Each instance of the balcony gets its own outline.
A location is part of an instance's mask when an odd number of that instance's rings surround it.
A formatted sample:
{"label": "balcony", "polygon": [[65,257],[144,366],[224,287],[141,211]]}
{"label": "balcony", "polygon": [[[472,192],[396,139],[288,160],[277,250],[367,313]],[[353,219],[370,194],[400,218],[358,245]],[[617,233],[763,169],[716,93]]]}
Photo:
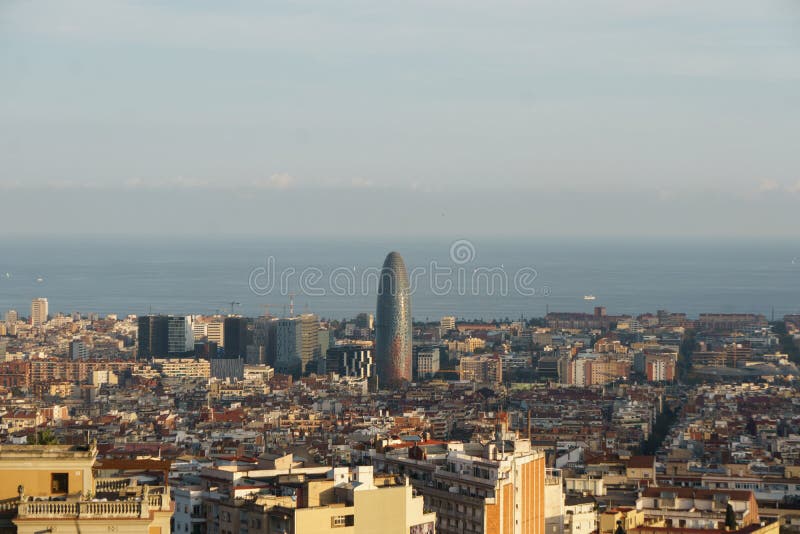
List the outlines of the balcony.
{"label": "balcony", "polygon": [[132,485],[132,479],[125,477],[104,477],[104,478],[95,478],[95,494],[103,492],[117,492],[125,490]]}
{"label": "balcony", "polygon": [[17,518],[22,519],[127,519],[148,518],[151,511],[171,511],[171,502],[163,487],[156,487],[150,488],[144,487],[143,495],[134,498],[119,500],[78,500],[56,501],[41,501],[31,500],[16,503],[17,511]]}
{"label": "balcony", "polygon": [[431,486],[424,482],[420,481],[411,480],[411,485],[416,489],[424,496],[429,497],[436,497],[448,501],[461,501],[467,504],[481,507],[485,504],[495,504],[494,497],[480,497],[476,495],[468,495],[460,493],[455,493],[451,492],[446,489],[441,489]]}

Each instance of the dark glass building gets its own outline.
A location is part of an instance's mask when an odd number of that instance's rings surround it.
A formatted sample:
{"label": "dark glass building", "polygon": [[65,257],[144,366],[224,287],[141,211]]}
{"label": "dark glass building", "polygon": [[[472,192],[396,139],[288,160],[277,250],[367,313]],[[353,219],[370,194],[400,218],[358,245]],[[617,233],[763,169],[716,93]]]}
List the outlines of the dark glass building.
{"label": "dark glass building", "polygon": [[166,357],[169,353],[169,320],[167,316],[161,315],[148,315],[138,317],[138,334],[137,338],[138,342],[137,355],[137,359],[147,359],[159,357]]}
{"label": "dark glass building", "polygon": [[359,345],[338,345],[327,349],[325,363],[325,373],[336,373],[342,376],[361,378],[372,378],[374,374],[374,367],[372,349]]}
{"label": "dark glass building", "polygon": [[247,337],[248,333],[247,328],[247,322],[246,318],[240,317],[226,317],[224,320],[223,332],[224,342],[224,354],[226,358],[246,357]]}
{"label": "dark glass building", "polygon": [[412,378],[412,328],[410,295],[407,271],[402,258],[397,252],[392,252],[387,255],[383,265],[378,284],[378,292],[375,325],[375,355],[378,378],[381,385],[393,384],[404,380],[409,382]]}

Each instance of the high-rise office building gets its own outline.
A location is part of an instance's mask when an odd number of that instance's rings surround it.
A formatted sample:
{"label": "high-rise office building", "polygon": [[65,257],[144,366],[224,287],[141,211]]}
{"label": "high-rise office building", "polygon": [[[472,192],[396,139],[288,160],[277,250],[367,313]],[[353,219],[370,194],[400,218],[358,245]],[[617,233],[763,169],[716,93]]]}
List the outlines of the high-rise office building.
{"label": "high-rise office building", "polygon": [[319,328],[318,333],[318,342],[315,350],[314,359],[320,362],[325,360],[328,349],[334,342],[332,330],[325,328]]}
{"label": "high-rise office building", "polygon": [[207,332],[208,324],[203,322],[195,321],[192,326],[194,339],[195,342],[201,342],[207,340]]}
{"label": "high-rise office building", "polygon": [[375,372],[372,349],[361,345],[338,345],[328,349],[325,364],[325,373],[335,373],[342,376],[361,378],[370,378],[374,376]]}
{"label": "high-rise office building", "polygon": [[410,294],[407,272],[402,257],[396,252],[390,252],[384,262],[378,284],[377,310],[375,325],[376,336],[375,349],[378,377],[381,385],[394,383],[404,380],[409,382],[412,378],[412,328]]}
{"label": "high-rise office building", "polygon": [[255,350],[257,363],[274,366],[276,357],[276,345],[277,337],[276,332],[279,319],[272,317],[259,317],[254,320],[253,337],[253,343]]}
{"label": "high-rise office building", "polygon": [[183,355],[194,351],[194,335],[192,327],[193,321],[191,316],[168,316],[168,351],[170,355]]}
{"label": "high-rise office building", "polygon": [[320,344],[319,333],[320,327],[318,317],[313,314],[303,314],[300,316],[301,328],[301,348],[300,352],[301,368],[303,373],[309,370],[308,366],[315,358],[319,356],[319,342]]}
{"label": "high-rise office building", "polygon": [[40,298],[32,299],[31,308],[31,317],[30,321],[32,326],[37,327],[42,325],[47,322],[48,312],[48,302],[46,298]]}
{"label": "high-rise office building", "polygon": [[138,337],[137,358],[142,359],[148,359],[158,357],[164,357],[169,354],[168,335],[168,316],[156,315],[139,316],[137,321],[138,329]]}
{"label": "high-rise office building", "polygon": [[319,343],[318,333],[319,329],[319,320],[314,314],[304,314],[291,318],[279,319],[276,326],[276,350],[275,367],[278,372],[297,375],[306,371],[309,363],[313,360]]}
{"label": "high-rise office building", "polygon": [[18,314],[16,310],[8,310],[5,315],[5,319],[6,325],[8,325],[15,324],[18,320]]}
{"label": "high-rise office building", "polygon": [[138,344],[137,357],[141,359],[156,358],[162,358],[168,356],[183,356],[194,351],[194,335],[192,327],[193,322],[191,316],[154,315],[140,316],[137,321],[138,329]]}
{"label": "high-rise office building", "polygon": [[226,358],[234,358],[246,356],[247,339],[247,320],[242,317],[226,317],[223,324],[224,348],[224,353]]}
{"label": "high-rise office building", "polygon": [[209,342],[214,342],[220,348],[224,347],[224,322],[216,320],[218,321],[213,321],[207,324],[206,331],[206,335]]}
{"label": "high-rise office building", "polygon": [[443,334],[456,329],[456,320],[454,316],[443,316],[440,321],[440,333]]}

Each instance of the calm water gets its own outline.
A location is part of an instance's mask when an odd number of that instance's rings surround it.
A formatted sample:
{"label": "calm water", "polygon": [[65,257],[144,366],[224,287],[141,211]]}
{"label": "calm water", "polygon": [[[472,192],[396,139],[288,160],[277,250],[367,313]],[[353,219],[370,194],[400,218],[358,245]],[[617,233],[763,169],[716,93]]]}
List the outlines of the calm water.
{"label": "calm water", "polygon": [[[240,302],[235,312],[259,316],[267,303],[272,313],[283,313],[294,291],[295,312],[310,311],[330,318],[351,317],[362,311],[374,312],[375,284],[370,269],[379,268],[386,254],[394,248],[402,254],[410,271],[416,269],[416,288],[411,300],[415,319],[437,319],[443,315],[473,318],[540,316],[549,311],[590,311],[594,305],[607,306],[609,313],[637,313],[662,309],[686,312],[693,316],[703,311],[750,312],[779,315],[800,312],[800,241],[724,240],[720,241],[680,240],[503,240],[476,239],[451,255],[451,241],[365,241],[240,239],[203,241],[187,239],[145,241],[132,239],[104,240],[0,240],[0,311],[13,308],[28,316],[31,297],[48,297],[51,313],[71,311],[127,314],[152,312],[184,314],[230,311],[230,301]],[[269,291],[267,267],[273,272],[294,269],[285,287],[280,287],[279,274],[275,276],[275,287]],[[495,288],[488,288],[487,277],[474,277],[475,268],[494,268]],[[313,266],[313,280],[299,281],[300,273]],[[431,285],[432,267],[438,270],[437,289]],[[516,273],[527,274],[523,283],[514,284]],[[509,287],[503,296],[501,277],[505,276]],[[582,299],[585,294],[596,295],[594,302]],[[251,289],[251,278],[262,289]]]}

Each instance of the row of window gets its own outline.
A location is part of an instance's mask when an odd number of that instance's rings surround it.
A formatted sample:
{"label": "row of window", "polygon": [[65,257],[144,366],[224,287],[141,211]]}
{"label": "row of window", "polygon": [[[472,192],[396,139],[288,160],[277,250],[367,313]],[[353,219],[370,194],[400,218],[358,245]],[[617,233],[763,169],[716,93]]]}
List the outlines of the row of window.
{"label": "row of window", "polygon": [[455,503],[455,504],[451,501],[443,499],[434,498],[430,498],[429,503],[431,508],[433,509],[445,511],[454,511],[457,513],[466,515],[468,517],[473,517],[477,519],[482,519],[482,508]]}
{"label": "row of window", "polygon": [[333,516],[331,519],[331,527],[334,528],[345,527],[350,526],[354,526],[354,514],[349,514],[347,515]]}

